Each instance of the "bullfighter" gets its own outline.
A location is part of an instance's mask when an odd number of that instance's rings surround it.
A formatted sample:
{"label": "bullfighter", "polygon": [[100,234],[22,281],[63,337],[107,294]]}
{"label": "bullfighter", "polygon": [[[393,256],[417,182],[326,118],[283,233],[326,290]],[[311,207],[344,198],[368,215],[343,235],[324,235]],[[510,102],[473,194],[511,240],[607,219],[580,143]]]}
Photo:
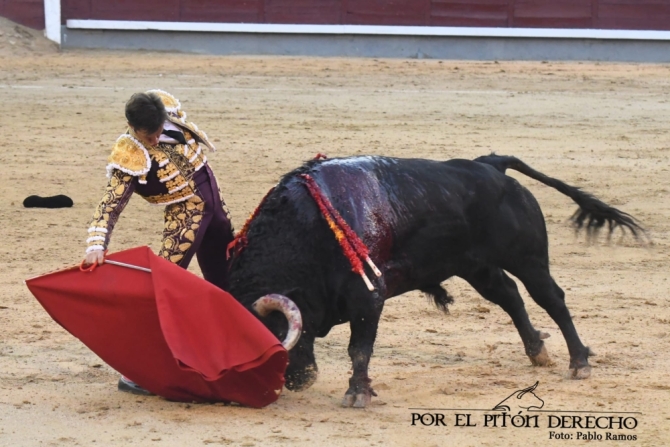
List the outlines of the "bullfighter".
{"label": "bullfighter", "polygon": [[[223,200],[215,177],[208,164],[204,149],[215,150],[205,133],[193,123],[188,121],[179,101],[173,95],[161,90],[151,90],[132,95],[125,107],[128,129],[115,142],[108,160],[107,169],[108,185],[89,225],[84,265],[102,264],[115,225],[133,193],[137,193],[151,204],[165,207],[162,243],[158,255],[186,269],[195,254],[205,280],[225,290],[228,286],[226,249],[235,236],[229,212]],[[121,378],[118,389],[139,393],[145,391],[126,378]]]}

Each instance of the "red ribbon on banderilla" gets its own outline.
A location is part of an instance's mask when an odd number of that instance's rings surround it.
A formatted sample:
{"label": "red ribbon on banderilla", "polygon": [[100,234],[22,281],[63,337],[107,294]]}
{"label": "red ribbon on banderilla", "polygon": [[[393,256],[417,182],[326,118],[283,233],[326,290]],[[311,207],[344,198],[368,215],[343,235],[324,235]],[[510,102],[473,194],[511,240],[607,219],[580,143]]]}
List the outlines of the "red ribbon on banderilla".
{"label": "red ribbon on banderilla", "polygon": [[251,223],[259,213],[261,208],[266,201],[269,195],[274,191],[275,187],[272,187],[266,194],[253,212],[246,221],[241,230],[237,233],[232,241],[228,245],[226,255],[228,260],[233,256],[238,255],[246,246],[248,242],[246,236]]}
{"label": "red ribbon on banderilla", "polygon": [[367,247],[341,216],[321,190],[314,179],[309,174],[301,174],[307,188],[318,207],[322,215],[335,235],[336,239],[350,263],[353,271],[361,276],[370,291],[374,290],[374,286],[365,273],[362,260],[368,264],[377,277],[380,277],[382,274],[369,257],[369,251]]}

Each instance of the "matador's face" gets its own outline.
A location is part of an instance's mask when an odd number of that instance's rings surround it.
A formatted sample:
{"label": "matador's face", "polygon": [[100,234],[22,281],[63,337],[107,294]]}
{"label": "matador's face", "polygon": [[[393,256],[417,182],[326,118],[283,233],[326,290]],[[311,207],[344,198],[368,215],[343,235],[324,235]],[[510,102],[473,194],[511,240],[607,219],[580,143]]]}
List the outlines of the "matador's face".
{"label": "matador's face", "polygon": [[151,133],[144,129],[137,129],[133,128],[133,131],[140,141],[140,142],[146,146],[152,147],[157,145],[159,141],[160,136],[163,130],[163,125],[162,123],[157,131]]}

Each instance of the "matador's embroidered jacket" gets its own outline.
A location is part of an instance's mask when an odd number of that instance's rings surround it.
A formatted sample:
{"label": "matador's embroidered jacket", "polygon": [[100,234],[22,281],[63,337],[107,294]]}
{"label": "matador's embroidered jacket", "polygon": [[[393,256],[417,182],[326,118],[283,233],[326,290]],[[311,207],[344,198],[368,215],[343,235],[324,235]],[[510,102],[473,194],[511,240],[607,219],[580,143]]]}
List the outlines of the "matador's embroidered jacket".
{"label": "matador's embroidered jacket", "polygon": [[196,187],[194,179],[196,172],[203,168],[207,162],[202,146],[215,150],[205,134],[193,123],[186,121],[186,115],[181,109],[179,101],[168,93],[158,90],[149,90],[161,98],[168,113],[168,121],[164,127],[179,130],[169,134],[174,136],[161,135],[160,143],[154,147],[146,147],[129,131],[118,138],[109,157],[107,168],[108,183],[105,194],[96,209],[89,226],[86,252],[106,249],[115,223],[134,191],[152,204],[166,206],[164,238],[160,255],[174,262],[178,262],[194,240],[193,234],[197,231],[205,205]]}

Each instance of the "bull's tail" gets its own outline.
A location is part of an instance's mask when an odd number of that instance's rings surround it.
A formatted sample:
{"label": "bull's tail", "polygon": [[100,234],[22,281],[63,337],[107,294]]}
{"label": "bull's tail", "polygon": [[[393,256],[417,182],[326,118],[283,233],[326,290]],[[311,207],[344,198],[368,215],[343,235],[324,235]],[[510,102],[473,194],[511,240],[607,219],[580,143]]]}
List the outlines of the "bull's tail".
{"label": "bull's tail", "polygon": [[512,169],[555,189],[571,198],[580,208],[570,217],[578,231],[584,227],[590,234],[595,234],[607,223],[610,235],[616,227],[627,228],[636,238],[646,231],[639,225],[633,216],[608,205],[590,194],[583,191],[579,188],[571,186],[557,179],[553,178],[533,169],[516,157],[491,154],[491,155],[479,157],[473,161],[491,165],[504,174],[507,169]]}

